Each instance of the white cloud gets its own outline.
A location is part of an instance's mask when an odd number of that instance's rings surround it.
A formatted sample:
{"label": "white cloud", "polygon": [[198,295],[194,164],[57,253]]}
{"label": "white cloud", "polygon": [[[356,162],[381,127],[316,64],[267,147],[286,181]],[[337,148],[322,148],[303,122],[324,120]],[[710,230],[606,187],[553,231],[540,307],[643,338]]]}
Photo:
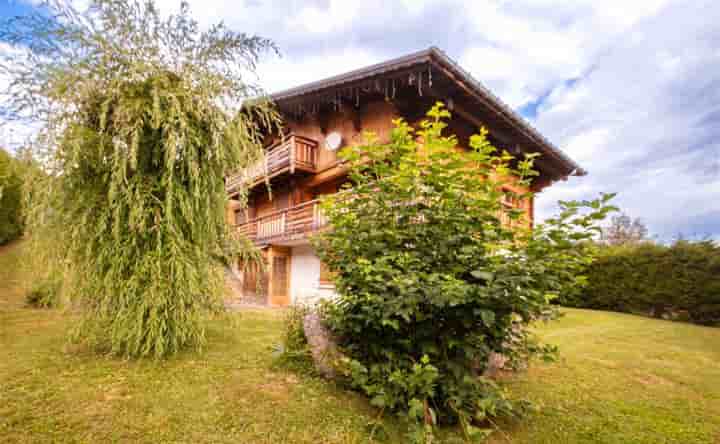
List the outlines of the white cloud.
{"label": "white cloud", "polygon": [[503,101],[514,107],[520,106],[532,100],[542,92],[529,84],[529,77],[525,74],[533,68],[527,63],[522,61],[509,50],[492,47],[475,47],[467,50],[463,55],[460,64],[485,83],[490,89],[499,94]]}
{"label": "white cloud", "polygon": [[538,114],[536,125],[590,171],[590,176],[551,187],[539,201],[539,216],[548,215],[556,199],[586,197],[601,190],[619,192],[618,202],[623,209],[646,220],[652,232],[668,238],[680,232],[688,234],[717,234],[720,230],[720,199],[720,173],[720,73],[710,67],[720,64],[720,34],[715,25],[720,17],[720,10],[707,6],[701,14],[682,5],[662,11],[655,17],[639,21],[593,61],[594,70],[574,88],[560,90],[550,96]]}
{"label": "white cloud", "polygon": [[312,56],[296,57],[290,54],[279,57],[269,58],[258,67],[258,75],[264,89],[271,93],[314,81],[327,77],[340,74],[382,61],[380,57],[364,49],[352,47],[348,47],[339,51],[326,52],[320,51]]}
{"label": "white cloud", "polygon": [[[591,67],[594,59],[600,53],[634,23],[656,14],[667,1],[662,0],[654,1],[561,2],[550,0],[510,2],[495,1],[479,2],[468,2],[467,15],[474,27],[478,43],[467,47],[460,60],[475,76],[484,81],[512,106],[520,106],[536,99],[563,81],[580,76]],[[536,16],[527,15],[534,11],[538,12]]]}
{"label": "white cloud", "polygon": [[[28,142],[37,131],[38,127],[27,122],[13,119],[14,120],[0,120],[0,147],[13,151]],[[8,103],[9,98],[5,95],[11,84],[11,78],[5,70],[16,68],[16,64],[12,63],[14,57],[21,57],[22,51],[16,49],[5,43],[0,42],[0,63],[2,63],[2,67],[0,67],[0,112],[3,112],[2,104]],[[8,57],[7,61],[4,57]]]}
{"label": "white cloud", "polygon": [[[654,232],[667,236],[679,231],[692,232],[705,230],[720,236],[720,129],[720,58],[720,6],[708,1],[685,2],[666,0],[512,0],[306,0],[270,1],[254,0],[190,0],[192,12],[204,27],[222,20],[235,30],[267,36],[278,43],[283,54],[281,58],[268,57],[258,66],[261,83],[270,93],[378,62],[435,44],[441,47],[514,108],[537,103],[537,116],[533,122],[543,133],[591,172],[588,177],[557,184],[543,193],[538,202],[538,216],[548,215],[557,199],[587,198],[601,191],[620,191],[619,204],[633,215],[645,218]],[[180,0],[157,0],[162,11],[176,11]]]}
{"label": "white cloud", "polygon": [[325,33],[336,32],[349,25],[359,12],[360,6],[360,2],[349,2],[341,0],[330,0],[328,8],[322,8],[314,5],[310,5],[303,8],[296,14],[289,16],[286,20],[286,24],[290,29],[313,33]]}
{"label": "white cloud", "polygon": [[587,163],[597,158],[601,151],[610,140],[612,136],[610,130],[606,128],[593,128],[570,137],[564,147],[569,152],[573,152],[573,159],[581,164]]}

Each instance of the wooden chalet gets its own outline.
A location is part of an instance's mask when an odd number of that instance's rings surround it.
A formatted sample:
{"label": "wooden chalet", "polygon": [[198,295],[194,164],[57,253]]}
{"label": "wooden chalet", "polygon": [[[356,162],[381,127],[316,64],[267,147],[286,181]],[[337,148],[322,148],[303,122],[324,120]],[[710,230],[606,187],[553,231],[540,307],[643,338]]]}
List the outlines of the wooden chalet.
{"label": "wooden chalet", "polygon": [[[469,137],[485,126],[494,145],[516,155],[534,152],[542,154],[535,163],[540,175],[534,182],[535,191],[539,191],[557,181],[587,173],[503,102],[441,51],[433,47],[416,53],[277,93],[271,96],[284,121],[285,137],[270,138],[263,161],[227,178],[226,185],[230,200],[228,219],[235,229],[246,235],[263,249],[268,266],[264,274],[250,272],[238,273],[244,292],[253,293],[260,287],[260,299],[270,305],[287,305],[332,296],[333,289],[331,276],[312,249],[309,238],[326,224],[319,210],[318,199],[323,195],[337,192],[346,177],[347,172],[336,154],[341,147],[362,142],[362,132],[369,131],[376,133],[381,141],[388,140],[393,119],[401,117],[411,124],[418,122],[435,102],[442,100],[453,114],[448,130],[456,135],[461,146],[467,146]],[[234,199],[242,186],[250,186],[247,209],[238,201]],[[529,221],[533,220],[533,202],[508,203],[520,206],[526,211]],[[266,180],[270,180],[272,193],[268,193]]]}

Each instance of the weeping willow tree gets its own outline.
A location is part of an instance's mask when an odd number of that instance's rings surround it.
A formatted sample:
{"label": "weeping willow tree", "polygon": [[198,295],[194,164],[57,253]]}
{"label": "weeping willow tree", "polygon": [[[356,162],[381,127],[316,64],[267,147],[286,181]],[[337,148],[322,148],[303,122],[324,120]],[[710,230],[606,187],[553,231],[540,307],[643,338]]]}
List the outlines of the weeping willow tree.
{"label": "weeping willow tree", "polygon": [[184,2],[176,14],[164,17],[150,1],[92,0],[88,9],[78,10],[69,1],[48,1],[38,14],[16,18],[2,27],[0,38],[13,46],[0,65],[12,82],[4,95],[14,118],[40,121],[43,128],[33,146],[46,174],[34,176],[27,198],[28,228],[34,241],[33,254],[45,258],[46,267],[56,267],[73,302],[83,314],[73,337],[97,347],[127,356],[168,356],[188,347],[200,347],[205,342],[204,313],[220,304],[223,289],[221,268],[216,265],[237,255],[254,256],[250,244],[234,238],[226,228],[224,175],[261,157],[262,131],[275,127],[279,119],[257,85],[256,65],[263,52],[276,50],[271,40],[232,31],[220,24],[201,30]]}

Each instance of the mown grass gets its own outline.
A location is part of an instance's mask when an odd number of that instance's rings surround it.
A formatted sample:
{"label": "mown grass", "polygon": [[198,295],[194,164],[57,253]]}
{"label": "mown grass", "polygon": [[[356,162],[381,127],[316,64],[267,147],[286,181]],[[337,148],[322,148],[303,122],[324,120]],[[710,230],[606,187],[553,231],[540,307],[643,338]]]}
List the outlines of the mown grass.
{"label": "mown grass", "polygon": [[565,310],[566,317],[538,330],[545,341],[559,345],[562,359],[553,365],[534,365],[527,374],[510,383],[513,391],[518,395],[522,394],[544,407],[531,420],[508,430],[514,442],[552,443],[720,443],[720,329],[644,318],[631,315],[585,310]]}
{"label": "mown grass", "polygon": [[[370,424],[379,414],[360,397],[318,379],[283,371],[272,366],[271,347],[280,337],[281,312],[256,310],[235,314],[229,319],[209,320],[209,346],[201,353],[188,353],[164,362],[130,361],[97,355],[67,346],[64,336],[72,316],[58,311],[24,308],[17,264],[22,244],[0,249],[0,442],[60,442],[351,443],[369,442]],[[561,347],[561,360],[553,364],[534,364],[528,372],[506,382],[515,395],[534,400],[542,409],[522,422],[505,424],[490,439],[494,443],[720,443],[720,330],[617,314],[569,309],[562,320],[538,329],[539,335]],[[390,417],[384,421],[387,442],[402,442],[402,426]]]}

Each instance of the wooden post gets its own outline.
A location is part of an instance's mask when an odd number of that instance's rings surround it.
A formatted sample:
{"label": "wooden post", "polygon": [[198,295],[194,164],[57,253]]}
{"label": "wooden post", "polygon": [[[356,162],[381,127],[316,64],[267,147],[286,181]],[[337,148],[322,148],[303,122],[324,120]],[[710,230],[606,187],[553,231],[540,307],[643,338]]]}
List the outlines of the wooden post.
{"label": "wooden post", "polygon": [[295,140],[295,136],[291,136],[289,140],[289,147],[290,153],[289,151],[290,169],[290,174],[294,174],[295,170],[295,159],[296,155],[295,150],[296,145]]}
{"label": "wooden post", "polygon": [[316,144],[311,147],[312,153],[313,170],[318,168],[319,158],[319,146],[320,145]]}
{"label": "wooden post", "polygon": [[272,297],[274,293],[274,289],[273,268],[273,256],[274,251],[271,245],[267,250],[266,260],[267,270],[266,268],[267,289],[266,300],[268,305],[272,305]]}
{"label": "wooden post", "polygon": [[313,207],[313,229],[318,229],[320,226],[320,221],[318,204],[314,202]]}

